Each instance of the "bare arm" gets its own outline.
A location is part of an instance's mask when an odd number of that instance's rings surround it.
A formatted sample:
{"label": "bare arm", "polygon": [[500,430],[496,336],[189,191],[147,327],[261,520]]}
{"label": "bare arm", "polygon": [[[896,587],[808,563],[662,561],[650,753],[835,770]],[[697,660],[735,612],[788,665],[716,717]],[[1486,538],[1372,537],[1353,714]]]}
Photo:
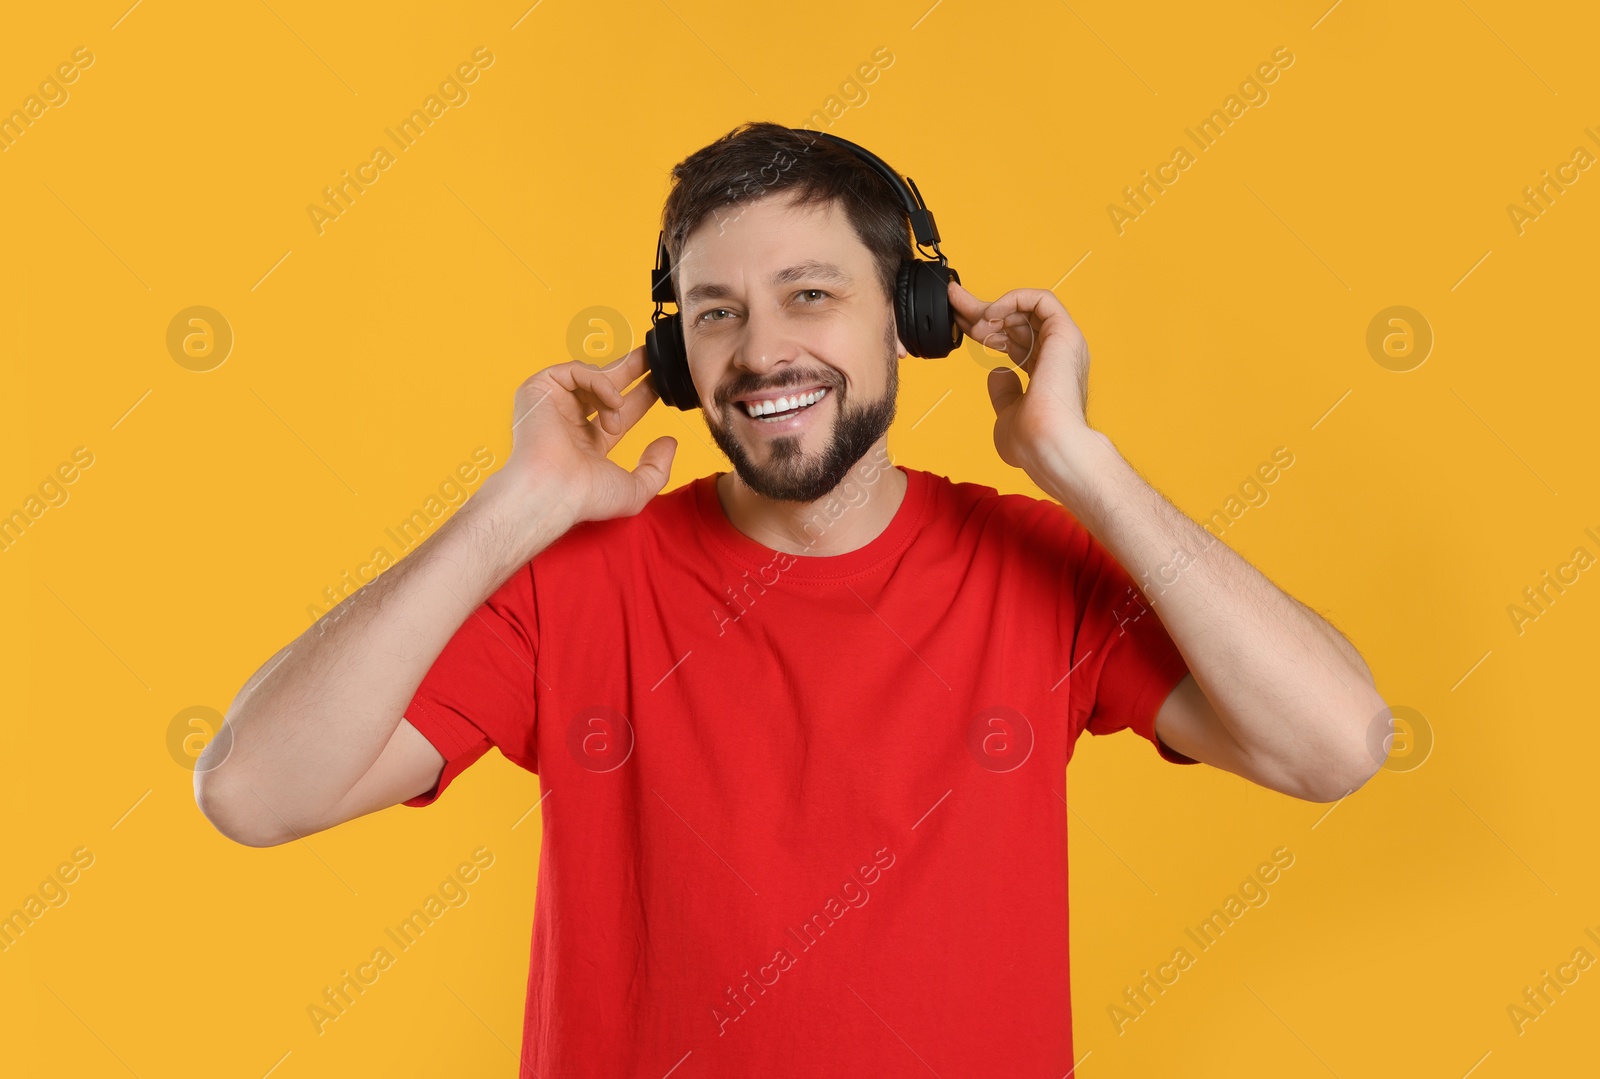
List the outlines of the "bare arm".
{"label": "bare arm", "polygon": [[577,362],[545,369],[518,388],[512,457],[438,530],[407,557],[350,596],[261,666],[232,702],[224,726],[196,763],[195,794],[201,810],[225,836],[254,847],[282,843],[424,793],[438,780],[444,758],[401,714],[431,666],[460,625],[513,573],[579,521],[635,514],[665,485],[674,446],[670,438],[653,441],[632,473],[610,462],[604,456],[657,399],[648,379],[624,395],[621,391],[646,370],[642,347],[605,370]]}
{"label": "bare arm", "polygon": [[961,329],[1006,355],[1030,378],[1025,391],[1016,372],[1001,367],[991,372],[988,388],[996,414],[995,443],[1003,461],[1025,470],[1039,487],[1064,505],[1136,580],[1160,579],[1164,588],[1148,598],[1191,670],[1159,709],[1154,729],[1163,742],[1187,756],[1235,772],[1263,786],[1309,800],[1332,801],[1361,786],[1382,763],[1370,743],[1374,722],[1387,713],[1365,661],[1337,630],[1174,507],[1123,459],[1109,439],[1086,423],[1089,354],[1082,334],[1053,291],[1018,288],[987,304],[953,281],[947,289]]}
{"label": "bare arm", "polygon": [[[225,835],[253,846],[271,845],[326,828],[360,812],[341,816],[338,810],[404,725],[405,730],[367,791],[368,811],[428,791],[444,762],[436,750],[401,715],[429,667],[461,624],[522,562],[500,506],[482,498],[488,484],[412,554],[349,597],[264,664],[233,701],[223,733],[213,740],[196,765],[196,796],[201,809]],[[533,527],[530,557],[564,531],[554,506]]]}

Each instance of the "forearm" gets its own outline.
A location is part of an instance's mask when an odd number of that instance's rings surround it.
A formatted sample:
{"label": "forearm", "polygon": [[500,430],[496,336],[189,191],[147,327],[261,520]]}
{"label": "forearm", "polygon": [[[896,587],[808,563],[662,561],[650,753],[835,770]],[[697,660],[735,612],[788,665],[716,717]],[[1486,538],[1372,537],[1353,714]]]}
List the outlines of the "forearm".
{"label": "forearm", "polygon": [[1130,574],[1188,662],[1196,681],[1239,747],[1265,771],[1299,779],[1359,773],[1371,760],[1366,742],[1369,725],[1385,706],[1361,657],[1333,626],[1282,590],[1145,482],[1105,436],[1086,428],[1086,434],[1052,455],[1041,486],[1076,516]]}
{"label": "forearm", "polygon": [[210,816],[256,834],[288,829],[297,834],[318,830],[328,814],[374,763],[392,737],[415,690],[455,631],[507,578],[569,527],[561,509],[514,505],[492,478],[413,552],[340,603],[264,664],[241,690],[228,710],[225,726],[196,764],[196,795]]}

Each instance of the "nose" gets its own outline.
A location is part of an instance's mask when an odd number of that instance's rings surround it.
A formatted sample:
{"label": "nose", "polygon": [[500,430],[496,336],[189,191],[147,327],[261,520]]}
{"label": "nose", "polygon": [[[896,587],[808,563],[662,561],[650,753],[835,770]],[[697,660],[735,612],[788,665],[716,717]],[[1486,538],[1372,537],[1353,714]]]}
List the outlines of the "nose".
{"label": "nose", "polygon": [[735,351],[734,364],[757,375],[765,375],[795,361],[799,354],[798,340],[790,330],[780,312],[764,310],[751,310],[747,315],[744,331]]}

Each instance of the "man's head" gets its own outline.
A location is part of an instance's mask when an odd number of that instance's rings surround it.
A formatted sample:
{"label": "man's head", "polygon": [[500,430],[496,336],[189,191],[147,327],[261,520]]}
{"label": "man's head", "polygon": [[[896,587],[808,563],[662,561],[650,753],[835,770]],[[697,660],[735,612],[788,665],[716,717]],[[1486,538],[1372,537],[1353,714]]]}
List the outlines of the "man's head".
{"label": "man's head", "polygon": [[[826,496],[885,434],[895,414],[899,357],[907,354],[898,337],[892,297],[899,263],[912,256],[905,208],[883,178],[848,151],[813,135],[764,122],[740,127],[677,165],[663,217],[690,370],[711,434],[748,487],[769,499],[810,503]],[[760,419],[749,415],[751,405],[781,396],[807,398],[820,391],[820,399],[785,418]]]}

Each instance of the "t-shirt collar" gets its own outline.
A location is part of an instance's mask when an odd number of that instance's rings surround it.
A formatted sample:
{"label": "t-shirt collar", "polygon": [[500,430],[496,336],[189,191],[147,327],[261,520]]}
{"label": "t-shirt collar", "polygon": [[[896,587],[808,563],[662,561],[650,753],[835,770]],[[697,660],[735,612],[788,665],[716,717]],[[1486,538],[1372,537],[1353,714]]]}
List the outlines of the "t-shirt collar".
{"label": "t-shirt collar", "polygon": [[[895,465],[906,477],[906,490],[893,518],[880,534],[858,550],[830,556],[795,554],[787,556],[743,534],[731,523],[721,505],[716,486],[720,472],[694,479],[695,504],[698,518],[714,545],[732,560],[753,571],[767,567],[780,570],[784,577],[817,581],[860,575],[901,554],[920,529],[927,509],[929,474],[921,470]],[[850,514],[861,503],[848,501],[852,485],[870,491],[851,473],[829,497],[822,500],[814,511],[820,529]]]}

